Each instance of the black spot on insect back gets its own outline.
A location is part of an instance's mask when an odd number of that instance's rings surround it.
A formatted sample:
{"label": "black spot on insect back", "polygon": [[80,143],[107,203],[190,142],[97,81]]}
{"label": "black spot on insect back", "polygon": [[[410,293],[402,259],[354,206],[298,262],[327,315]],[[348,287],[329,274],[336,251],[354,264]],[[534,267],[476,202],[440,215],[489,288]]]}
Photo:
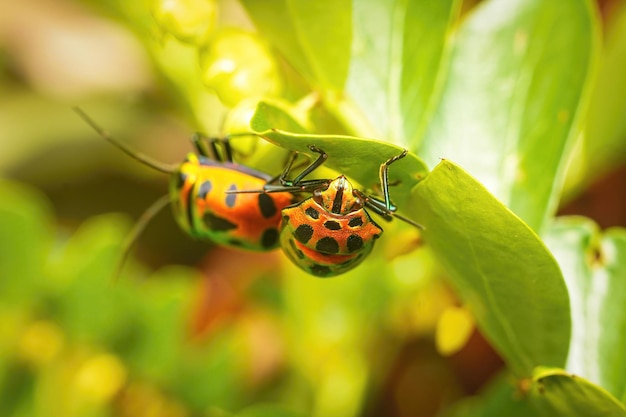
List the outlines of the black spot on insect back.
{"label": "black spot on insect back", "polygon": [[319,213],[316,209],[312,207],[308,207],[305,211],[306,215],[313,219],[317,220],[319,217]]}
{"label": "black spot on insect back", "polygon": [[[225,204],[228,208],[232,208],[236,205],[237,194],[233,194],[227,193],[226,196],[225,200]],[[229,188],[228,191],[236,191],[237,189],[236,185],[232,184]]]}
{"label": "black spot on insect back", "polygon": [[316,246],[316,250],[317,250],[326,254],[335,254],[339,252],[339,244],[334,238],[330,237],[323,237],[317,242]]}
{"label": "black spot on insect back", "polygon": [[270,218],[275,215],[277,210],[273,199],[267,194],[260,193],[258,196],[258,205],[262,215],[265,218]]}
{"label": "black spot on insect back", "polygon": [[297,240],[302,243],[305,244],[310,240],[314,232],[314,231],[313,227],[307,224],[302,224],[295,230],[294,235]]}
{"label": "black spot on insect back", "polygon": [[329,230],[340,230],[341,228],[341,224],[338,222],[333,220],[329,220],[324,223],[324,227]]}
{"label": "black spot on insect back", "polygon": [[275,246],[277,242],[279,237],[279,233],[277,229],[275,228],[268,228],[262,233],[261,240],[261,245],[265,248],[271,248]]}
{"label": "black spot on insect back", "polygon": [[226,231],[236,229],[237,225],[221,217],[217,216],[210,212],[207,212],[203,218],[205,223],[209,229],[216,231]]}
{"label": "black spot on insect back", "polygon": [[363,221],[362,217],[355,217],[350,220],[348,224],[351,227],[358,227],[363,225]]}
{"label": "black spot on insect back", "polygon": [[347,240],[347,245],[349,252],[354,252],[360,250],[363,246],[363,239],[358,235],[350,235]]}
{"label": "black spot on insect back", "polygon": [[322,277],[327,276],[331,273],[331,269],[327,266],[314,264],[310,268],[310,272],[315,275],[318,276]]}

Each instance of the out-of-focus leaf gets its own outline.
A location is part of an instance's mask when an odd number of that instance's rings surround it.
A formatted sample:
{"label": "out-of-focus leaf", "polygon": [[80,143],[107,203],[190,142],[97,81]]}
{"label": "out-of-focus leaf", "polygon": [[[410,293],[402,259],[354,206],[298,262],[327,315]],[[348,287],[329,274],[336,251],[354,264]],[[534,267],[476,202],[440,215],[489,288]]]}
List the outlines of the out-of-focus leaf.
{"label": "out-of-focus leaf", "polygon": [[257,405],[248,408],[237,414],[236,417],[303,417],[303,414],[297,413],[289,409],[284,406],[267,404]]}
{"label": "out-of-focus leaf", "polygon": [[597,21],[590,0],[576,0],[565,2],[548,2],[541,0],[491,0],[480,4],[464,21],[458,32],[450,60],[451,68],[443,90],[441,101],[430,124],[419,153],[432,165],[441,157],[456,161],[479,180],[498,198],[537,231],[541,231],[545,221],[555,211],[561,186],[564,165],[577,132],[578,113],[585,103],[597,45]]}
{"label": "out-of-focus leaf", "polygon": [[522,396],[515,386],[509,381],[503,375],[492,381],[486,389],[477,396],[466,398],[454,405],[448,412],[444,413],[442,417],[528,417],[535,414],[529,403]]}
{"label": "out-of-focus leaf", "polygon": [[259,132],[276,129],[294,133],[306,133],[305,129],[296,119],[295,115],[292,115],[290,111],[286,106],[276,102],[261,101],[258,104],[255,112],[250,121],[251,128]]}
{"label": "out-of-focus leaf", "polygon": [[308,58],[308,62],[317,78],[317,84],[330,90],[342,91],[346,79],[350,58],[349,52],[352,36],[352,23],[351,18],[352,4],[351,0],[326,0],[311,2],[304,2],[297,0],[287,0],[289,9],[291,13],[301,47]]}
{"label": "out-of-focus leaf", "polygon": [[438,99],[441,81],[445,75],[444,61],[447,56],[450,28],[457,15],[461,1],[452,0],[395,1],[374,0],[354,2],[352,19],[353,29],[352,56],[346,89],[347,97],[364,116],[353,121],[348,113],[341,116],[356,134],[362,136],[376,136],[414,149],[425,126],[431,116]]}
{"label": "out-of-focus leaf", "polygon": [[458,13],[460,0],[387,2],[378,0],[359,2],[303,2],[288,0],[261,3],[247,0],[243,3],[262,34],[269,38],[290,62],[314,87],[339,92],[345,87],[347,97],[325,93],[324,100],[355,134],[362,136],[377,136],[406,145],[415,145],[438,101],[441,81],[445,74],[444,64],[447,54],[450,28]]}
{"label": "out-of-focus leaf", "polygon": [[[251,122],[251,128],[258,134],[272,143],[290,150],[305,154],[314,159],[320,155],[308,149],[308,145],[314,145],[328,153],[328,160],[324,165],[350,177],[365,187],[371,189],[379,185],[379,166],[388,159],[403,152],[403,148],[393,144],[377,140],[335,135],[296,134],[274,129],[274,121],[278,116],[274,115],[281,109],[264,104],[259,106]],[[415,154],[409,153],[406,157],[394,163],[389,169],[389,177],[390,183],[398,183],[392,187],[390,191],[393,201],[402,207],[407,198],[412,187],[427,175],[429,169]]]}
{"label": "out-of-focus leaf", "polygon": [[533,377],[533,384],[529,394],[529,402],[539,411],[541,416],[549,417],[556,416],[581,417],[597,416],[610,417],[626,417],[626,407],[601,388],[580,377],[568,373],[560,369],[537,369]]}
{"label": "out-of-focus leaf", "polygon": [[559,218],[549,229],[545,237],[547,244],[559,262],[569,290],[572,314],[572,337],[567,370],[581,376],[602,387],[622,401],[626,400],[626,330],[626,229],[611,229],[601,236],[598,227],[590,220],[579,217]]}
{"label": "out-of-focus leaf", "polygon": [[576,189],[584,187],[623,160],[626,155],[626,95],[626,78],[623,73],[626,66],[626,2],[615,2],[607,18],[602,62],[595,80],[594,89],[589,103],[582,144],[578,150],[568,172],[568,182],[566,186]]}
{"label": "out-of-focus leaf", "polygon": [[248,399],[252,397],[251,387],[247,386],[246,378],[250,376],[245,372],[248,365],[246,353],[242,348],[242,341],[234,337],[232,332],[227,331],[214,337],[204,345],[194,345],[182,341],[178,342],[178,356],[174,364],[176,369],[174,378],[169,378],[173,389],[196,409],[204,409],[210,406],[215,406],[231,410],[239,408]]}
{"label": "out-of-focus leaf", "polygon": [[26,303],[33,301],[32,294],[46,284],[41,278],[43,269],[52,241],[52,225],[51,210],[47,201],[40,195],[33,190],[17,184],[2,180],[0,185],[0,297],[3,306]]}
{"label": "out-of-focus leaf", "polygon": [[[384,326],[384,317],[381,313],[386,307],[390,296],[389,281],[380,277],[390,277],[389,263],[380,258],[370,257],[359,267],[335,279],[323,280],[307,275],[291,264],[285,269],[285,276],[291,277],[284,284],[286,310],[285,315],[286,329],[292,366],[312,385],[311,416],[339,416],[354,417],[359,416],[372,370],[368,365],[368,354],[380,341],[380,333]],[[384,363],[391,359],[389,355],[397,348],[398,340],[385,340],[382,347],[376,350],[377,359]],[[311,358],[323,358],[323,360],[311,360]]]}
{"label": "out-of-focus leaf", "polygon": [[566,287],[557,263],[537,235],[517,217],[493,197],[481,184],[452,162],[443,161],[421,182],[413,190],[409,208],[406,212],[414,220],[425,226],[423,238],[446,268],[453,283],[483,332],[518,376],[529,376],[537,365],[564,366],[570,335],[569,301]]}
{"label": "out-of-focus leaf", "polygon": [[351,10],[352,6],[350,0],[323,0],[312,2],[304,2],[296,0],[276,0],[260,2],[252,0],[244,0],[242,2],[260,32],[271,41],[284,56],[313,86],[325,90],[342,91],[348,72],[352,34]]}
{"label": "out-of-focus leaf", "polygon": [[132,283],[132,295],[141,294],[140,301],[135,300],[134,311],[127,316],[134,324],[134,332],[126,342],[132,342],[124,352],[128,365],[135,373],[158,383],[196,409],[204,409],[210,406],[214,406],[232,409],[240,404],[241,398],[247,395],[243,382],[245,376],[242,369],[246,367],[246,361],[242,360],[241,343],[230,332],[214,335],[208,344],[190,340],[188,332],[191,306],[190,301],[196,288],[191,278],[198,278],[194,272],[186,268],[173,267],[158,271],[149,280]]}
{"label": "out-of-focus leaf", "polygon": [[182,356],[181,346],[185,337],[188,303],[192,293],[191,283],[184,279],[187,274],[182,274],[180,269],[168,269],[169,273],[160,272],[156,274],[149,280],[133,283],[132,288],[133,294],[141,293],[141,300],[134,305],[133,317],[136,327],[133,348],[129,350],[127,356],[134,369],[145,375],[149,375],[153,379],[164,383],[180,369]]}
{"label": "out-of-focus leaf", "polygon": [[[466,400],[454,407],[452,411],[442,417],[526,417],[530,416],[545,417],[565,416],[570,417],[585,417],[594,416],[622,417],[626,415],[626,409],[610,395],[600,388],[577,376],[571,375],[560,369],[537,369],[532,379],[522,383],[517,389],[507,381],[501,378],[494,382],[481,396]],[[528,384],[530,389],[524,393],[523,384]]]}
{"label": "out-of-focus leaf", "polygon": [[121,243],[129,226],[126,219],[118,215],[104,215],[89,219],[73,234],[60,252],[60,259],[50,264],[57,295],[61,295],[57,313],[58,319],[71,338],[92,343],[114,343],[119,335],[128,331],[129,322],[127,318],[131,311],[133,300],[129,297],[124,297],[124,293],[128,289],[123,285],[115,285],[113,278],[116,264],[121,254]]}

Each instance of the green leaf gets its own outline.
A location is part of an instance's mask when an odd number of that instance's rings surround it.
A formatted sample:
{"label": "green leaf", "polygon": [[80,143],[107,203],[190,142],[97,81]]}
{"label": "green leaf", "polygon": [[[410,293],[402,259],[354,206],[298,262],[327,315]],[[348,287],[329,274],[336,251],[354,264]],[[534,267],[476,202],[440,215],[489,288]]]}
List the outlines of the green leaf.
{"label": "green leaf", "polygon": [[310,81],[314,79],[314,74],[311,67],[308,64],[308,59],[304,51],[301,47],[297,34],[297,28],[289,9],[289,0],[272,0],[261,2],[253,0],[241,0],[242,5],[245,7],[250,17],[253,21],[258,31],[272,43],[289,61],[304,78]]}
{"label": "green leaf", "polygon": [[[343,114],[343,118],[356,134],[362,136],[374,135],[407,146],[415,147],[418,136],[431,116],[439,96],[441,80],[446,73],[443,69],[448,47],[450,29],[459,11],[460,1],[451,0],[395,1],[373,0],[354,3],[352,20],[353,30],[352,56],[346,89],[347,98],[365,117],[353,120],[350,114]],[[338,107],[338,111],[343,111],[344,107]]]}
{"label": "green leaf", "polygon": [[534,414],[529,402],[524,399],[520,394],[518,389],[511,383],[510,378],[504,375],[500,375],[493,381],[489,382],[488,386],[481,392],[479,396],[467,397],[456,403],[451,408],[440,417],[527,417]]}
{"label": "green leaf", "polygon": [[517,217],[499,202],[479,183],[454,163],[444,160],[421,182],[414,188],[407,215],[424,226],[423,238],[446,268],[455,287],[474,315],[480,328],[517,375],[528,376],[537,365],[564,366],[570,335],[569,304],[567,290],[557,263],[535,233]]}
{"label": "green leaf", "polygon": [[[251,121],[251,127],[255,132],[268,141],[281,147],[307,155],[313,160],[320,155],[308,149],[308,145],[315,145],[325,151],[328,155],[328,161],[323,165],[346,175],[368,189],[372,189],[379,185],[379,166],[388,159],[401,153],[404,148],[382,141],[347,136],[331,135],[297,134],[275,129],[275,121],[286,119],[288,115],[280,116],[281,109],[265,103],[261,103]],[[389,179],[391,183],[400,182],[390,190],[394,202],[400,206],[404,204],[412,187],[427,175],[428,169],[421,159],[409,152],[406,157],[394,163],[389,170]]]}
{"label": "green leaf", "polygon": [[517,387],[512,386],[509,381],[499,377],[481,396],[463,401],[442,417],[498,417],[503,416],[510,417],[517,416],[521,417],[534,416],[556,417],[554,416],[580,417],[597,416],[622,417],[626,416],[626,408],[602,389],[579,377],[568,373],[561,369],[538,368],[534,371],[532,379],[520,382]]}
{"label": "green leaf", "polygon": [[596,224],[590,220],[579,217],[559,218],[548,230],[545,239],[561,266],[570,294],[572,314],[572,338],[567,369],[601,386],[622,401],[626,401],[626,331],[626,249],[626,229],[611,229],[601,236]]}
{"label": "green leaf", "polygon": [[302,417],[304,414],[297,413],[285,407],[285,406],[269,404],[258,404],[245,409],[236,415],[236,417]]}
{"label": "green leaf", "polygon": [[577,119],[586,97],[595,57],[598,25],[590,0],[555,2],[539,0],[492,0],[480,4],[465,20],[459,30],[451,58],[450,72],[443,88],[442,99],[428,130],[419,153],[431,164],[441,157],[456,161],[485,185],[498,198],[537,231],[541,230],[545,222],[556,209],[563,176],[563,169],[577,131]]}
{"label": "green leaf", "polygon": [[588,109],[581,147],[577,149],[579,152],[569,169],[569,186],[580,189],[588,185],[597,178],[623,161],[626,156],[626,116],[626,77],[624,77],[624,68],[626,68],[626,2],[617,2],[611,9],[611,13],[606,17],[604,47],[602,55],[602,62],[599,69]]}
{"label": "green leaf", "polygon": [[268,130],[277,129],[295,133],[305,133],[306,129],[296,119],[291,113],[292,110],[278,102],[261,101],[257,105],[256,111],[251,119],[250,124],[251,128],[257,132],[262,132]]}
{"label": "green leaf", "polygon": [[348,71],[352,33],[351,24],[351,0],[319,0],[312,2],[306,2],[295,0],[276,0],[260,2],[252,0],[243,0],[242,2],[258,29],[315,88],[338,91],[343,90]]}
{"label": "green leaf", "polygon": [[42,278],[44,264],[51,246],[53,233],[51,209],[48,202],[43,197],[33,190],[21,185],[2,180],[0,184],[0,237],[0,297],[4,306],[31,302],[37,290],[47,283]]}
{"label": "green leaf", "polygon": [[559,369],[537,369],[533,377],[533,385],[529,395],[529,402],[544,416],[548,417],[557,416],[580,417],[596,416],[609,417],[626,417],[626,408],[613,397],[601,388],[580,377],[568,373]]}
{"label": "green leaf", "polygon": [[101,215],[86,220],[64,245],[56,262],[52,263],[50,270],[59,295],[58,300],[59,304],[56,318],[72,339],[107,344],[112,343],[120,334],[124,334],[128,329],[128,315],[134,302],[124,285],[115,285],[112,281],[116,263],[119,258],[121,243],[128,228],[128,220],[120,215]]}
{"label": "green leaf", "polygon": [[127,360],[140,374],[147,375],[163,384],[172,383],[172,376],[181,372],[183,364],[182,358],[183,342],[186,331],[188,304],[192,296],[194,289],[189,279],[193,275],[190,271],[180,268],[168,268],[152,277],[148,280],[132,283],[132,295],[142,294],[140,298],[135,300],[133,307],[133,318],[136,323],[136,328],[133,340],[133,344],[127,355]]}

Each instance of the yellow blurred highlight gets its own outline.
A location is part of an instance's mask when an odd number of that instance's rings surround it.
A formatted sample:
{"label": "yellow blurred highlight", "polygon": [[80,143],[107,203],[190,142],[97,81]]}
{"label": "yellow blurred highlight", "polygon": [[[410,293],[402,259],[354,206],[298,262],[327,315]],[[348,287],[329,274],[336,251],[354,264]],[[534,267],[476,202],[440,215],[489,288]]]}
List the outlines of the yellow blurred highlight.
{"label": "yellow blurred highlight", "polygon": [[28,326],[24,331],[18,343],[18,354],[20,358],[34,366],[39,367],[49,363],[60,353],[64,345],[64,337],[60,328],[54,323],[47,321],[37,321]]}
{"label": "yellow blurred highlight", "polygon": [[392,261],[401,256],[406,255],[421,247],[423,243],[419,233],[417,230],[409,229],[400,229],[398,228],[393,240],[384,246],[384,255],[386,260]]}
{"label": "yellow blurred highlight", "polygon": [[76,372],[74,382],[77,389],[86,397],[96,403],[105,403],[118,393],[125,383],[126,379],[126,370],[123,364],[116,356],[109,354],[100,354],[84,362]]}
{"label": "yellow blurred highlight", "polygon": [[145,384],[140,384],[134,383],[124,393],[120,405],[120,417],[187,417],[189,414],[185,408],[177,402],[172,401],[168,399],[160,392],[152,386]]}
{"label": "yellow blurred highlight", "polygon": [[406,298],[397,300],[391,307],[390,314],[390,324],[398,334],[402,334],[406,337],[413,335],[432,335],[436,330],[441,316],[456,300],[446,287],[439,282],[434,282],[421,288],[419,292],[410,293]]}
{"label": "yellow blurred highlight", "polygon": [[474,327],[474,321],[472,315],[464,308],[455,306],[451,306],[444,311],[437,324],[436,335],[436,346],[439,353],[444,356],[449,356],[459,351],[465,346],[473,331]]}
{"label": "yellow blurred highlight", "polygon": [[257,99],[244,99],[228,112],[224,120],[223,127],[224,132],[220,133],[227,134],[248,133],[251,131],[250,122],[256,111],[259,100]]}
{"label": "yellow blurred highlight", "polygon": [[282,87],[277,66],[267,45],[256,35],[240,30],[231,28],[222,30],[215,35],[211,42],[200,54],[200,63],[202,80],[207,87],[214,89],[224,104],[230,107],[234,106],[242,100],[248,98],[259,98],[279,95]]}
{"label": "yellow blurred highlight", "polygon": [[340,354],[331,359],[322,366],[320,370],[324,375],[318,380],[319,388],[314,411],[312,415],[316,417],[335,416],[345,416],[343,417],[355,416],[359,414],[364,389],[367,378],[367,366],[361,355],[357,353],[348,354],[344,350],[344,354]]}
{"label": "yellow blurred highlight", "polygon": [[214,29],[216,24],[218,8],[214,1],[208,0],[153,0],[152,5],[152,13],[155,19],[163,31],[171,34],[182,42],[194,44],[201,44],[208,38]]}

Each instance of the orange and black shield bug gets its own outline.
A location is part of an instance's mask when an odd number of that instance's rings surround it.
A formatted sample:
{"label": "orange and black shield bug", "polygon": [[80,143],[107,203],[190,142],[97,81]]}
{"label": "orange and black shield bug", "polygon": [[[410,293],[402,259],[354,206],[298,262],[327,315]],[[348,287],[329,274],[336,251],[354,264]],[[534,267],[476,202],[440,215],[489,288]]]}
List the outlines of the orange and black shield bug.
{"label": "orange and black shield bug", "polygon": [[81,109],[75,108],[76,113],[103,138],[111,143],[133,158],[150,167],[170,175],[169,194],[160,199],[148,209],[136,227],[128,246],[133,242],[147,221],[169,202],[177,222],[184,231],[195,238],[209,240],[217,244],[254,251],[268,251],[279,247],[279,233],[278,229],[281,219],[281,211],[294,202],[294,195],[287,191],[269,194],[259,194],[233,193],[239,190],[245,190],[262,188],[278,178],[233,161],[232,152],[228,138],[209,138],[197,133],[191,138],[197,153],[189,153],[184,161],[178,165],[167,165],[134,151],[122,142],[118,141],[101,128]]}
{"label": "orange and black shield bug", "polygon": [[294,155],[279,178],[279,184],[267,184],[261,189],[244,191],[248,193],[271,194],[277,192],[301,193],[308,191],[312,196],[283,209],[280,230],[280,241],[282,249],[293,263],[308,273],[320,277],[332,277],[349,271],[362,262],[371,252],[377,239],[382,235],[383,229],[372,220],[367,210],[373,211],[388,221],[397,218],[422,230],[422,226],[396,213],[397,207],[390,203],[388,173],[389,166],[406,155],[406,150],[380,164],[380,182],[383,198],[377,197],[356,189],[343,174],[336,179],[304,180],[306,176],[324,163],[328,157],[327,153],[311,144],[308,149],[319,154],[318,158],[307,167],[293,180],[286,180],[287,176],[295,159]]}

